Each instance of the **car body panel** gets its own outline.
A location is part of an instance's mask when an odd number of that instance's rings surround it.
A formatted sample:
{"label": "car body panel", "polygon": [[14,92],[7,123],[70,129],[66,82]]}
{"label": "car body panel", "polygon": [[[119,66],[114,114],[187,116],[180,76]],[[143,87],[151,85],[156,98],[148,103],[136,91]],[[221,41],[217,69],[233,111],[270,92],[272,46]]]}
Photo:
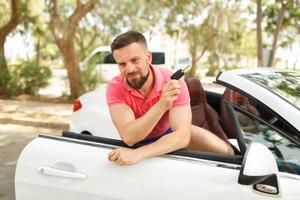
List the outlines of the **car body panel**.
{"label": "car body panel", "polygon": [[116,139],[121,139],[112,121],[110,116],[108,107],[106,103],[106,87],[101,87],[94,91],[86,93],[87,94],[82,95],[79,99],[82,105],[82,109],[78,110],[71,116],[70,125],[70,131],[77,133],[80,133],[87,130],[90,134],[98,136]]}
{"label": "car body panel", "polygon": [[[91,142],[84,142],[72,139],[56,137],[49,138],[39,137],[28,144],[21,154],[17,164],[15,184],[16,186],[16,200],[33,200],[42,199],[46,200],[55,199],[71,199],[75,200],[83,199],[87,200],[102,199],[203,199],[243,199],[264,199],[264,194],[253,191],[251,186],[244,186],[237,183],[239,170],[226,167],[220,167],[222,163],[213,161],[168,155],[148,159],[135,165],[126,167],[117,165],[107,160],[107,156],[109,152],[114,146],[107,145]],[[82,179],[75,179],[48,175],[38,170],[42,166],[56,168],[63,171],[75,172],[86,174],[88,178]],[[291,193],[287,190],[300,186],[300,181],[295,181],[292,183],[289,181],[282,190],[285,193]],[[235,165],[225,164],[224,166],[237,166]],[[294,195],[290,199],[296,199]]]}

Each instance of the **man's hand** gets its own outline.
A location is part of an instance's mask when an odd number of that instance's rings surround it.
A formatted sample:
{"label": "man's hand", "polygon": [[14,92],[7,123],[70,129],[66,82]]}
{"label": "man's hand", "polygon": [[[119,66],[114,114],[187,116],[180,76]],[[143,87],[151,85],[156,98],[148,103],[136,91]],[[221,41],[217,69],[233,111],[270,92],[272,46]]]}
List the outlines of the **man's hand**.
{"label": "man's hand", "polygon": [[123,166],[126,165],[132,165],[138,162],[143,159],[142,155],[135,149],[123,148],[122,147],[114,150],[109,153],[108,158],[109,160],[114,162],[119,165]]}
{"label": "man's hand", "polygon": [[173,102],[176,100],[180,93],[180,88],[181,88],[180,84],[178,80],[170,80],[164,85],[163,89],[162,94],[159,101],[158,102],[163,109],[167,110],[171,109]]}

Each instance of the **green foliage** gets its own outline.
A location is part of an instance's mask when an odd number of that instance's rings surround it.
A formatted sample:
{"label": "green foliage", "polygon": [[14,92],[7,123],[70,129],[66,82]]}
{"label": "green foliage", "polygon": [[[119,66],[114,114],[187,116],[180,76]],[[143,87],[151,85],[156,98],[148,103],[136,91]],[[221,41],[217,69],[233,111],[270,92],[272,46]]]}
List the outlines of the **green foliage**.
{"label": "green foliage", "polygon": [[83,69],[81,70],[82,82],[83,86],[82,87],[84,92],[90,91],[95,89],[98,84],[103,81],[103,79],[100,72],[96,69],[97,61],[96,56],[95,56],[83,65]]}
{"label": "green foliage", "polygon": [[7,69],[8,68],[0,67],[0,87],[3,87],[5,90],[6,92],[7,88],[7,83],[8,83],[10,79],[10,75]]}
{"label": "green foliage", "polygon": [[[283,16],[282,26],[281,29],[281,33],[279,37],[279,44],[277,44],[281,47],[288,47],[295,42],[297,34],[299,35],[300,31],[300,25],[299,21],[300,17],[300,8],[299,3],[292,1],[290,1]],[[269,35],[273,35],[276,29],[276,26],[278,15],[282,7],[281,1],[269,2],[271,1],[263,1],[263,13],[264,21],[266,24],[265,28],[265,32]],[[264,46],[269,46],[272,44],[264,44]],[[287,3],[286,1],[283,2]]]}
{"label": "green foliage", "polygon": [[[190,56],[194,60],[204,53],[211,55],[202,57],[200,61],[203,63],[205,58],[210,65],[209,75],[214,75],[223,67],[231,67],[227,64],[235,66],[239,62],[241,57],[254,57],[256,54],[256,36],[254,31],[252,31],[247,19],[242,15],[245,13],[246,9],[240,1],[205,1],[200,4],[195,1],[189,1],[173,0],[171,4],[168,4],[169,8],[166,8],[168,12],[168,16],[166,20],[166,25],[167,33],[171,36],[178,34],[181,38],[188,43]],[[234,63],[233,60],[237,60]]]}
{"label": "green foliage", "polygon": [[40,67],[36,66],[33,62],[27,62],[20,65],[10,67],[10,75],[11,77],[8,85],[7,86],[7,90],[9,95],[14,96],[12,95],[25,94],[36,95],[39,89],[44,87],[48,85],[49,78],[51,77],[51,72],[49,68],[45,67]]}
{"label": "green foliage", "polygon": [[1,27],[7,23],[9,20],[10,16],[11,15],[7,12],[10,11],[10,1],[8,0],[1,0],[0,3],[0,27]]}

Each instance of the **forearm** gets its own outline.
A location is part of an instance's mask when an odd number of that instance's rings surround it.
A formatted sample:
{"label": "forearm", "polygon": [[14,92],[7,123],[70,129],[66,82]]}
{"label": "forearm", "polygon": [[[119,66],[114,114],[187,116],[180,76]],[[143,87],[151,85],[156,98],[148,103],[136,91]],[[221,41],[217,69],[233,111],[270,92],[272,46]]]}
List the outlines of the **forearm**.
{"label": "forearm", "polygon": [[142,155],[143,158],[147,158],[160,155],[184,148],[188,145],[191,137],[191,110],[189,105],[188,105],[186,106],[185,106],[174,108],[170,110],[169,117],[171,128],[173,132],[164,136],[157,141],[151,144],[142,147],[136,150]]}
{"label": "forearm", "polygon": [[151,144],[143,146],[135,150],[143,157],[143,159],[161,155],[177,150],[184,148],[189,144],[190,139],[191,135],[189,130],[186,130],[185,134],[180,131],[176,131],[170,134],[168,134],[164,136],[157,141]]}
{"label": "forearm", "polygon": [[138,142],[146,138],[156,125],[166,111],[159,103],[157,103],[141,117],[127,123],[122,127],[121,127],[119,131],[122,138],[125,143],[129,145],[133,145]]}

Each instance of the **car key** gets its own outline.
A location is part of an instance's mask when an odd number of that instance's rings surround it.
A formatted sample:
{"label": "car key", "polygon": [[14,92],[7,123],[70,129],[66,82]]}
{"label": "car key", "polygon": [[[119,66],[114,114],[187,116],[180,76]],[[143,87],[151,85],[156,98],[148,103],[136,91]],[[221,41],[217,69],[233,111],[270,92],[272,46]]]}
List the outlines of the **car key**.
{"label": "car key", "polygon": [[190,65],[188,65],[183,69],[178,69],[173,75],[172,73],[171,79],[179,80],[184,74],[184,72],[188,67],[189,69]]}

